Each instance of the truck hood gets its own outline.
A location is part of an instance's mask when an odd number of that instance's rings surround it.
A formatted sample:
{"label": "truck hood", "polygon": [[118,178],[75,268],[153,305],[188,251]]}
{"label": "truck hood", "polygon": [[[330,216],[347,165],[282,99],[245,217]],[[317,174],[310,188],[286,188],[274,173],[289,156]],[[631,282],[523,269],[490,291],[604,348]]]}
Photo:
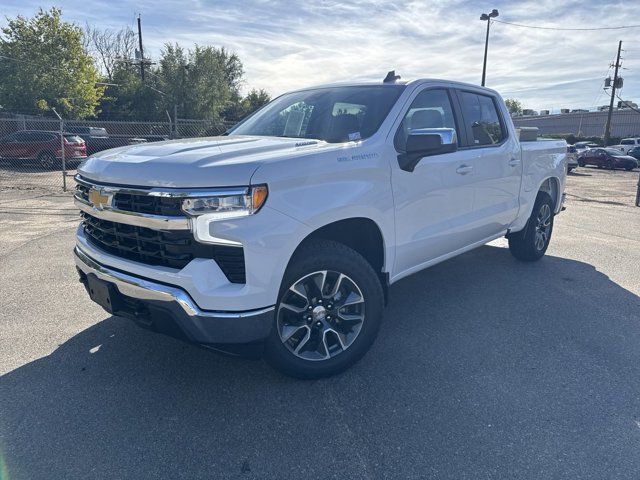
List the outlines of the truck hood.
{"label": "truck hood", "polygon": [[336,147],[323,141],[273,137],[231,136],[195,138],[134,145],[103,151],[93,155],[80,165],[78,172],[85,178],[100,182],[121,185],[176,188],[232,186],[248,185],[253,174],[264,161],[298,155],[312,151]]}

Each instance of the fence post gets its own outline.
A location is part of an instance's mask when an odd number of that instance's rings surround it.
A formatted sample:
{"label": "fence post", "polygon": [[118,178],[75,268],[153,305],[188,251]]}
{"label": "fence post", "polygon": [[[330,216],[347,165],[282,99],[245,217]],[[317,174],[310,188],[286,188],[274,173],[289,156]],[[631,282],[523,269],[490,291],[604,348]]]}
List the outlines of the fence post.
{"label": "fence post", "polygon": [[65,156],[64,133],[64,122],[62,118],[53,107],[52,110],[59,120],[60,126],[60,133],[61,151],[62,173],[63,192],[67,192],[66,183],[66,167]]}
{"label": "fence post", "polygon": [[636,207],[640,207],[640,175],[639,175],[637,187],[636,197],[635,201],[635,205]]}

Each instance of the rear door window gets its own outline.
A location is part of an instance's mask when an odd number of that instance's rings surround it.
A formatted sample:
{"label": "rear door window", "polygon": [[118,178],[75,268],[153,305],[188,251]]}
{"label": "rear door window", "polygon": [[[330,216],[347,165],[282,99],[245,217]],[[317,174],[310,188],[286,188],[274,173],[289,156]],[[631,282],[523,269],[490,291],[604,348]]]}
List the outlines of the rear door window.
{"label": "rear door window", "polygon": [[495,101],[491,96],[464,91],[460,91],[459,96],[461,104],[464,124],[471,135],[471,140],[474,146],[484,146],[498,144],[502,142],[506,137],[506,132],[497,109]]}

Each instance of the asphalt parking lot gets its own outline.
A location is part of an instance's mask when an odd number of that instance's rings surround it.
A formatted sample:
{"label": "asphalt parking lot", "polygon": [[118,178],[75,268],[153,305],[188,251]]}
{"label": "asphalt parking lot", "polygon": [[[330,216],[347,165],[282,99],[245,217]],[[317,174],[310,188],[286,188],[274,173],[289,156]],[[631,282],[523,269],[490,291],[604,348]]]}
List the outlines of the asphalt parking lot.
{"label": "asphalt parking lot", "polygon": [[594,478],[637,479],[640,468],[640,208],[632,206],[639,173],[582,168],[568,177],[567,210],[557,217],[548,256],[536,264],[522,264],[514,260],[500,240],[394,284],[378,341],[360,364],[338,377],[307,383],[283,377],[259,361],[230,358],[139,329],[126,320],[110,316],[89,301],[75,274],[71,253],[77,217],[69,196],[28,190],[0,193],[0,262],[2,274],[0,313],[0,479],[173,478],[277,479],[282,478],[354,479],[367,478],[507,479]]}

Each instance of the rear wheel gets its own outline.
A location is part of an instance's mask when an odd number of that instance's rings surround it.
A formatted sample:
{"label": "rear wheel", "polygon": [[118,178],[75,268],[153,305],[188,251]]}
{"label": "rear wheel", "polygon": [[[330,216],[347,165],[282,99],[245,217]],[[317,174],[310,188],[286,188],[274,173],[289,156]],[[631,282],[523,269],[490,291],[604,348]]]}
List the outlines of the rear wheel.
{"label": "rear wheel", "polygon": [[300,378],[318,378],[332,375],[347,369],[364,355],[376,338],[381,321],[383,306],[383,293],[379,278],[371,266],[360,254],[340,243],[322,240],[310,242],[295,254],[285,274],[281,288],[272,331],[265,344],[265,357],[272,366],[285,374]]}
{"label": "rear wheel", "polygon": [[41,152],[37,158],[41,165],[46,169],[53,169],[57,167],[59,162],[55,155],[51,152]]}
{"label": "rear wheel", "polygon": [[606,168],[610,170],[614,170],[615,168],[614,162],[612,160],[608,160],[606,164]]}
{"label": "rear wheel", "polygon": [[522,231],[511,234],[508,236],[510,253],[519,260],[529,262],[539,260],[545,253],[548,247],[553,229],[554,212],[554,204],[550,195],[546,192],[539,192],[531,215],[525,227]]}

